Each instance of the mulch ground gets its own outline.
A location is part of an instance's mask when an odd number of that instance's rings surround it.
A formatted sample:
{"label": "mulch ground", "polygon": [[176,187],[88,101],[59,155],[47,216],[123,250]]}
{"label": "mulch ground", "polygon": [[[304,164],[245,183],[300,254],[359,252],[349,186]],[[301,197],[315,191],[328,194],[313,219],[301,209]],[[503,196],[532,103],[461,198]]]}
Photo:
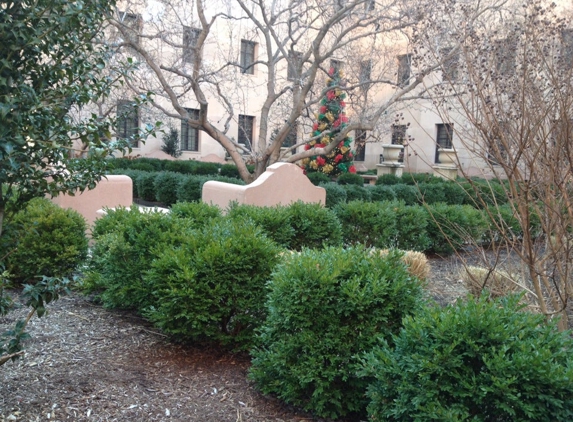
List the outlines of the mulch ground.
{"label": "mulch ground", "polygon": [[[25,343],[26,352],[23,358],[0,367],[0,422],[11,421],[202,421],[206,422],[275,421],[320,421],[271,397],[266,397],[259,393],[246,377],[250,363],[247,355],[224,353],[219,350],[178,345],[171,343],[144,320],[134,314],[106,309],[92,303],[87,297],[75,293],[49,305],[49,315],[31,320],[28,331],[32,338]],[[432,271],[428,285],[429,295],[441,304],[448,304],[466,293],[457,276],[458,267],[454,257],[446,260],[431,259]],[[0,319],[0,333],[12,326],[15,320],[23,317],[28,309],[22,308]]]}

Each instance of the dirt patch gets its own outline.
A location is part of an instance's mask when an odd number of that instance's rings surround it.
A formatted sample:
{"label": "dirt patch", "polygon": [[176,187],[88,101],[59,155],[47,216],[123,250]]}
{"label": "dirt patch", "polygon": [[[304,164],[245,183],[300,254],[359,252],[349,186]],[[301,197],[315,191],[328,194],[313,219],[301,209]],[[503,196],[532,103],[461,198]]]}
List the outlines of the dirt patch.
{"label": "dirt patch", "polygon": [[[26,353],[23,359],[0,366],[0,421],[202,421],[206,422],[275,421],[320,421],[273,398],[266,397],[257,392],[246,377],[250,363],[247,355],[224,353],[216,349],[197,348],[169,343],[165,337],[146,322],[134,314],[104,309],[92,303],[85,297],[75,293],[50,305],[48,315],[41,319],[33,318],[28,330],[32,338],[25,343]],[[446,260],[431,259],[432,270],[427,288],[430,296],[442,304],[452,303],[466,292],[456,275],[460,269],[454,257]],[[16,319],[22,317],[27,310],[20,309],[0,319],[0,332],[11,326]]]}

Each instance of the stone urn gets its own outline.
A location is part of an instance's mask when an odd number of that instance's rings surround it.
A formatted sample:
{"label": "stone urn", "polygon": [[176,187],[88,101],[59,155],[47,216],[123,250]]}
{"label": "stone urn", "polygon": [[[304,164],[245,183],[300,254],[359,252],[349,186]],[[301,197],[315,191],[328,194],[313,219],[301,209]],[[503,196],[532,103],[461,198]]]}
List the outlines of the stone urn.
{"label": "stone urn", "polygon": [[457,166],[457,153],[455,149],[451,148],[439,148],[438,151],[438,159],[440,164],[444,166]]}
{"label": "stone urn", "polygon": [[391,144],[384,144],[382,145],[383,149],[383,154],[384,162],[398,162],[399,159],[402,151],[403,151],[404,147],[403,145]]}

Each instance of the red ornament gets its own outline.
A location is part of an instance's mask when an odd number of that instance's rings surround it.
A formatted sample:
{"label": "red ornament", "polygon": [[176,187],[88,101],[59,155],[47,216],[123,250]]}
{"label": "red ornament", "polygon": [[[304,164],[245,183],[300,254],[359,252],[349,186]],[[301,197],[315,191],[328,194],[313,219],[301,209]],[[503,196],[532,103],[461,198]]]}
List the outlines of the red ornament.
{"label": "red ornament", "polygon": [[334,128],[338,127],[341,123],[340,119],[336,119],[333,123],[332,125]]}
{"label": "red ornament", "polygon": [[335,98],[336,98],[336,94],[335,91],[331,90],[326,93],[327,99],[331,101]]}
{"label": "red ornament", "polygon": [[327,109],[327,107],[325,106],[321,106],[319,110],[320,113],[322,114],[326,113]]}
{"label": "red ornament", "polygon": [[311,146],[308,144],[307,143],[304,147],[305,150],[307,150],[311,149]]}
{"label": "red ornament", "polygon": [[341,141],[338,146],[340,148],[342,148],[344,145],[344,141]]}
{"label": "red ornament", "polygon": [[337,154],[334,160],[336,164],[337,163],[343,159],[343,155],[342,154],[338,154],[338,156]]}
{"label": "red ornament", "polygon": [[318,128],[318,122],[315,122],[313,125],[313,131],[316,131]]}
{"label": "red ornament", "polygon": [[346,105],[344,101],[340,101],[340,107],[345,107]]}
{"label": "red ornament", "polygon": [[353,165],[349,167],[349,173],[356,173],[356,169],[354,165]]}
{"label": "red ornament", "polygon": [[349,158],[353,158],[353,156],[352,152],[349,152],[348,155]]}
{"label": "red ornament", "polygon": [[315,147],[318,148],[323,148],[326,146],[323,144],[316,144]]}
{"label": "red ornament", "polygon": [[335,69],[332,67],[331,67],[328,72],[329,75],[332,76],[333,76]]}
{"label": "red ornament", "polygon": [[346,123],[348,122],[348,117],[343,113],[340,117],[341,122]]}
{"label": "red ornament", "polygon": [[317,157],[316,161],[319,166],[324,166],[326,164],[326,160],[322,157]]}

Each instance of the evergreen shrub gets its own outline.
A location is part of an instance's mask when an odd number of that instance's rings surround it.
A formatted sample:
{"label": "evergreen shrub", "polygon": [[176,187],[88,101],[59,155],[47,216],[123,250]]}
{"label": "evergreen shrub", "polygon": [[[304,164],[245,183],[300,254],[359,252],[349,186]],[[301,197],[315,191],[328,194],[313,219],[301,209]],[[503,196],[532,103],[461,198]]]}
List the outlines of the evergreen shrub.
{"label": "evergreen shrub", "polygon": [[206,176],[190,175],[181,180],[181,182],[178,187],[177,194],[177,200],[184,202],[196,202],[201,201],[202,195],[202,190],[203,184],[212,179]]}
{"label": "evergreen shrub", "polygon": [[[325,204],[327,208],[332,208],[341,203],[345,203],[347,199],[347,193],[345,189],[341,186],[335,183],[328,182],[326,183],[322,183],[318,185],[326,190],[326,204]],[[316,172],[311,174],[317,174]]]}
{"label": "evergreen shrub", "polygon": [[424,182],[417,185],[418,193],[418,202],[421,204],[433,204],[441,202],[446,203],[446,199],[443,187],[444,183],[434,183]]}
{"label": "evergreen shrub", "polygon": [[142,172],[138,176],[136,184],[137,188],[137,197],[143,200],[148,201],[156,201],[155,179],[159,173],[157,172]]}
{"label": "evergreen shrub", "polygon": [[168,206],[170,206],[176,202],[178,198],[177,194],[180,184],[183,183],[185,176],[178,173],[167,171],[163,171],[158,173],[154,181],[155,195],[156,193],[156,200]]}
{"label": "evergreen shrub", "polygon": [[168,160],[164,165],[164,170],[184,174],[195,174],[195,169],[197,165],[197,162],[192,160]]}
{"label": "evergreen shrub", "polygon": [[10,237],[7,243],[16,247],[5,258],[6,269],[10,274],[13,281],[19,284],[24,283],[32,283],[39,280],[37,276],[56,277],[68,277],[86,260],[88,249],[88,241],[85,233],[87,228],[85,220],[79,213],[70,209],[63,209],[44,198],[37,198],[30,201],[24,209],[16,214],[10,222],[11,230],[5,234]]}
{"label": "evergreen shrub", "polygon": [[404,183],[403,179],[393,174],[385,174],[378,176],[378,177],[376,181],[376,185],[394,185]]}
{"label": "evergreen shrub", "polygon": [[321,172],[311,172],[307,174],[306,175],[311,182],[312,183],[317,186],[323,183],[330,183],[330,177],[325,174]]}
{"label": "evergreen shrub", "polygon": [[392,190],[393,188],[397,200],[402,201],[407,205],[414,205],[418,204],[418,189],[414,186],[403,184],[396,184],[392,186]]}
{"label": "evergreen shrub", "polygon": [[285,262],[276,268],[269,283],[270,292],[267,303],[268,315],[258,337],[258,347],[251,352],[253,357],[250,376],[263,393],[276,395],[280,399],[325,418],[338,418],[352,413],[364,416],[366,404],[365,393],[370,379],[357,376],[359,357],[377,344],[378,337],[387,338],[399,331],[403,317],[414,312],[422,301],[422,290],[418,281],[410,276],[400,258],[400,254],[394,252],[382,257],[378,254],[370,254],[362,247],[309,250],[283,258]]}
{"label": "evergreen shrub", "polygon": [[401,202],[395,202],[387,204],[387,207],[391,208],[396,220],[396,232],[395,234],[396,238],[392,246],[396,247],[402,250],[415,251],[423,252],[428,250],[431,244],[431,240],[428,231],[428,214],[424,208],[420,206],[407,206]]}
{"label": "evergreen shrub", "polygon": [[394,246],[395,234],[397,229],[396,216],[393,207],[388,207],[383,203],[379,203],[355,201],[349,203],[339,204],[333,209],[341,224],[343,235],[343,240],[345,244],[362,244],[368,247],[387,248]]}
{"label": "evergreen shrub", "polygon": [[208,204],[201,202],[178,202],[171,207],[171,213],[174,217],[186,219],[190,224],[191,227],[200,228],[212,222],[222,216],[221,210],[217,206]]}
{"label": "evergreen shrub", "polygon": [[194,170],[194,174],[201,175],[219,175],[220,164],[209,162],[196,162],[196,165]]}
{"label": "evergreen shrub", "polygon": [[290,245],[290,249],[296,250],[300,250],[305,247],[310,248],[321,248],[324,246],[340,246],[342,243],[342,230],[340,222],[333,211],[318,204],[307,204],[300,202],[295,202],[287,208],[290,218],[290,223],[294,231],[294,236]]}
{"label": "evergreen shrub", "polygon": [[467,195],[465,190],[458,182],[452,181],[448,181],[441,184],[445,200],[444,202],[450,205],[462,205],[466,200]]}
{"label": "evergreen shrub", "polygon": [[427,309],[415,316],[406,316],[402,330],[389,341],[382,339],[379,347],[368,353],[363,361],[363,376],[376,378],[368,390],[369,403],[368,412],[371,421],[524,421],[546,422],[573,420],[573,342],[569,332],[559,332],[553,324],[547,324],[544,316],[520,311],[519,296],[491,301],[484,296],[477,300],[461,301],[445,309],[437,306]]}
{"label": "evergreen shrub", "polygon": [[353,173],[343,173],[339,175],[337,179],[337,183],[341,185],[356,185],[362,187],[364,186],[364,180],[360,175]]}
{"label": "evergreen shrub", "polygon": [[411,173],[405,172],[402,176],[402,183],[410,185],[416,185],[422,183],[443,183],[445,180],[430,173]]}
{"label": "evergreen shrub", "polygon": [[161,212],[142,212],[135,206],[130,209],[109,210],[107,215],[97,220],[94,229],[95,244],[86,274],[85,288],[89,290],[101,290],[100,298],[105,306],[115,308],[132,309],[140,311],[153,304],[150,287],[146,284],[143,277],[158,253],[169,246],[176,247],[192,235],[189,225],[185,219],[175,218]]}
{"label": "evergreen shrub", "polygon": [[392,201],[396,200],[396,195],[394,191],[391,186],[383,185],[378,185],[373,186],[369,187],[371,199],[373,201]]}
{"label": "evergreen shrub", "polygon": [[360,186],[352,184],[348,184],[344,185],[340,185],[345,189],[347,196],[347,202],[354,201],[362,201],[367,202],[371,201],[370,189],[366,188],[362,185]]}
{"label": "evergreen shrub", "polygon": [[220,168],[220,173],[218,173],[222,176],[235,178],[240,179],[239,171],[238,170],[236,165],[232,164],[223,164]]}
{"label": "evergreen shrub", "polygon": [[263,230],[267,237],[271,239],[281,246],[287,248],[291,246],[292,240],[295,234],[295,230],[291,225],[291,214],[287,207],[282,206],[270,207],[262,207],[246,205],[233,205],[228,212],[228,217],[234,219],[250,219]]}
{"label": "evergreen shrub", "polygon": [[252,222],[242,219],[221,219],[186,238],[182,246],[166,245],[151,264],[151,269],[144,275],[145,283],[153,297],[153,305],[145,309],[144,315],[163,331],[178,341],[190,341],[216,343],[238,349],[247,349],[252,346],[254,330],[261,325],[265,317],[266,283],[279,259],[279,247],[265,236],[261,229]]}
{"label": "evergreen shrub", "polygon": [[129,169],[133,170],[137,170],[149,172],[153,172],[156,171],[153,165],[152,165],[148,163],[140,162],[136,162],[132,164],[131,164],[129,168]]}

